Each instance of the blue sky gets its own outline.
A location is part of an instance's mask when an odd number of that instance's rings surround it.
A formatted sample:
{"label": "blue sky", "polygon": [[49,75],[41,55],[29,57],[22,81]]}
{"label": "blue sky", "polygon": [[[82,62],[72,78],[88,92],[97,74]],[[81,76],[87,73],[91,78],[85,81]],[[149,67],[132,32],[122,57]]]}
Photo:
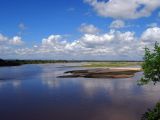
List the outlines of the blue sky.
{"label": "blue sky", "polygon": [[[26,32],[24,36],[27,39],[37,40],[41,40],[41,38],[47,36],[51,34],[70,34],[77,35],[78,33],[77,28],[83,23],[91,23],[95,24],[96,23],[109,21],[107,20],[98,19],[97,17],[88,17],[88,16],[84,14],[87,13],[90,9],[91,8],[87,5],[81,0],[70,0],[68,3],[68,0],[53,0],[45,0],[41,1],[37,0],[16,0],[12,1],[8,0],[2,0],[1,4],[0,5],[0,15],[3,16],[0,21],[1,31],[1,32],[10,36],[14,35],[19,31],[18,26],[21,23],[25,24],[27,28],[25,32]],[[106,27],[105,24],[100,25],[98,26]],[[10,28],[10,30],[7,29]]]}
{"label": "blue sky", "polygon": [[[132,0],[128,3],[123,0],[116,1],[116,0],[103,2],[104,0],[40,0],[1,0],[0,9],[0,33],[3,39],[7,37],[8,44],[7,42],[0,43],[1,46],[6,47],[15,53],[8,52],[1,47],[0,52],[1,56],[5,58],[9,58],[30,59],[32,55],[26,51],[22,54],[20,54],[16,51],[25,51],[24,49],[30,49],[30,51],[41,51],[45,47],[48,52],[42,52],[34,53],[36,57],[33,59],[46,59],[48,58],[42,57],[44,54],[48,54],[54,56],[49,59],[66,59],[75,58],[76,54],[78,59],[86,59],[86,55],[88,57],[87,59],[133,59],[132,57],[118,53],[111,55],[111,52],[107,53],[105,47],[114,46],[107,51],[116,52],[114,47],[121,48],[125,48],[124,44],[128,43],[122,43],[122,46],[117,46],[113,44],[105,42],[105,46],[96,45],[98,40],[103,36],[107,35],[114,36],[112,43],[116,42],[115,34],[123,34],[129,32],[134,34],[134,40],[144,41],[146,42],[148,40],[142,40],[142,37],[145,32],[155,30],[159,33],[160,17],[160,4],[158,0],[151,1],[147,0],[145,2],[141,0],[137,3],[136,0]],[[59,50],[65,47],[68,51],[68,45],[70,51],[67,53],[62,52],[57,52],[54,47],[58,44]],[[75,55],[70,55],[71,49],[75,49],[81,53],[75,53]],[[75,48],[70,48],[72,45],[70,45],[75,43],[80,41],[81,47],[76,44]],[[43,38],[47,44],[52,44],[52,48],[51,46],[43,45]],[[136,59],[142,59],[142,53],[137,56],[136,55]],[[85,37],[88,33],[90,41],[89,44]],[[96,50],[95,55],[89,52],[94,50]],[[60,47],[61,42],[65,42],[65,45]],[[62,37],[56,39],[55,35],[59,35]],[[145,45],[150,45],[155,39],[149,43],[145,43]],[[149,39],[155,38],[158,41],[157,37],[153,36]],[[103,42],[109,40],[106,38],[104,38]],[[115,8],[114,6],[115,4],[119,5]],[[104,51],[105,54],[100,53]],[[84,54],[85,54],[81,56],[78,54]],[[36,46],[36,50],[35,49],[33,46]],[[84,47],[85,51],[82,50]],[[5,51],[5,56],[3,53]],[[48,37],[53,36],[50,38]]]}

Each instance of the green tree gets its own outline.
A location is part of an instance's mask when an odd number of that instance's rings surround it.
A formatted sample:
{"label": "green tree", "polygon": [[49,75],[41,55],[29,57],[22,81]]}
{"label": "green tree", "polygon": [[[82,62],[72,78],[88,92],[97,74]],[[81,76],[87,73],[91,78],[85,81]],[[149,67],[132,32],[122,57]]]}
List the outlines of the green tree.
{"label": "green tree", "polygon": [[140,85],[147,84],[151,81],[155,83],[153,84],[155,84],[160,81],[160,45],[156,42],[153,50],[148,49],[150,48],[145,48],[145,52],[144,61],[142,65],[142,68],[144,72],[144,76],[142,78],[139,82]]}
{"label": "green tree", "polygon": [[[144,63],[143,61],[142,67],[144,72],[144,76],[142,78],[139,82],[140,85],[148,84],[149,82],[153,82],[155,84],[158,82],[160,82],[160,45],[156,42],[153,50],[151,50],[147,48],[145,48]],[[148,111],[142,116],[141,120],[160,120],[160,102],[158,102],[154,109],[148,109]]]}
{"label": "green tree", "polygon": [[151,109],[147,109],[149,110],[143,115],[141,120],[160,120],[160,102],[158,102],[155,107],[155,108]]}

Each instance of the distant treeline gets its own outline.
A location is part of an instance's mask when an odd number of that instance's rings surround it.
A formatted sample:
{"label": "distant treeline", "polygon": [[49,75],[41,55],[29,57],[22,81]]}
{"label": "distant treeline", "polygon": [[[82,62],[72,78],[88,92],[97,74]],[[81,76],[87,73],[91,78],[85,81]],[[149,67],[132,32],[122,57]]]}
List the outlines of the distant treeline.
{"label": "distant treeline", "polygon": [[123,60],[117,61],[110,61],[102,60],[104,61],[100,60],[102,61],[98,60],[6,60],[0,59],[0,66],[16,66],[26,64],[39,64],[54,63],[66,63],[81,62],[143,62],[141,61],[121,61]]}
{"label": "distant treeline", "polygon": [[53,63],[66,63],[70,61],[62,60],[4,60],[0,59],[0,66],[16,66],[26,64],[38,64]]}
{"label": "distant treeline", "polygon": [[17,66],[22,64],[14,60],[4,60],[0,59],[0,66]]}

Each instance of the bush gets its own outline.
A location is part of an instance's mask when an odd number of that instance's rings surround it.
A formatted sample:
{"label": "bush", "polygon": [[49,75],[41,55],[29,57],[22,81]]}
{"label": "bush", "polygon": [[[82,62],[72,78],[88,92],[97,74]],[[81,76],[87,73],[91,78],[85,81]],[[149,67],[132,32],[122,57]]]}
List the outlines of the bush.
{"label": "bush", "polygon": [[151,81],[155,83],[153,84],[155,84],[160,81],[160,46],[156,41],[153,51],[152,51],[147,48],[145,48],[145,49],[144,64],[143,62],[142,67],[144,71],[144,75],[140,81],[139,80],[139,84],[146,84],[150,82]]}
{"label": "bush", "polygon": [[160,120],[160,102],[156,104],[155,108],[151,110],[152,109],[148,109],[148,110],[143,116],[141,120]]}

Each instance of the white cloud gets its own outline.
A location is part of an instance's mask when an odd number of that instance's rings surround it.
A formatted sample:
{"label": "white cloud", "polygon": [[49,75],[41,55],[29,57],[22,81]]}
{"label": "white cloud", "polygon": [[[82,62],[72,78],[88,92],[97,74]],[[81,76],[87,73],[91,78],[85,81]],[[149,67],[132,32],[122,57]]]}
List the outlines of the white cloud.
{"label": "white cloud", "polygon": [[58,43],[58,41],[62,39],[62,36],[60,35],[51,35],[47,38],[45,38],[42,40],[42,44],[45,45],[54,45]]}
{"label": "white cloud", "polygon": [[[80,58],[84,58],[84,56],[86,56],[88,57],[84,59],[88,59],[92,58],[96,59],[97,56],[105,57],[112,59],[122,57],[121,60],[123,57],[123,56],[127,57],[131,55],[133,58],[137,55],[139,55],[138,53],[138,49],[135,51],[137,47],[137,40],[133,32],[127,32],[121,33],[123,32],[115,31],[112,30],[108,33],[100,34],[96,35],[90,34],[85,34],[80,38],[79,39],[72,42],[62,42],[64,41],[60,35],[52,35],[47,38],[48,39],[43,39],[42,46],[36,48],[36,52],[39,51],[39,55],[41,53],[50,53],[54,55],[59,54],[63,55],[63,57],[74,56],[79,56]],[[134,57],[132,55],[136,52],[137,52],[135,56],[134,54]],[[34,52],[32,51],[31,51],[32,53]],[[46,43],[47,41],[47,45]]]}
{"label": "white cloud", "polygon": [[0,32],[0,42],[3,42],[8,40],[8,38],[2,34]]}
{"label": "white cloud", "polygon": [[17,36],[15,36],[8,42],[12,45],[21,45],[25,42],[23,42],[21,37]]}
{"label": "white cloud", "polygon": [[[79,39],[72,41],[68,41],[61,35],[50,35],[49,37],[42,39],[42,43],[38,45],[32,45],[34,46],[30,48],[28,47],[23,47],[14,48],[12,44],[6,43],[0,46],[0,51],[1,55],[6,55],[4,56],[10,55],[14,55],[21,58],[25,58],[40,59],[42,58],[47,59],[97,59],[104,60],[102,59],[118,60],[122,59],[123,60],[138,60],[142,59],[144,52],[144,50],[145,46],[150,47],[152,47],[156,41],[160,42],[160,28],[158,27],[154,27],[152,28],[148,28],[142,33],[140,37],[136,37],[135,33],[130,31],[125,32],[121,32],[117,30],[110,30],[110,31],[106,33],[92,34],[83,34]],[[14,42],[19,43],[16,39],[21,40],[21,38],[12,37],[14,38]]]}
{"label": "white cloud", "polygon": [[119,18],[128,19],[134,19],[142,17],[147,17],[151,15],[153,11],[160,7],[160,3],[159,0],[110,0],[106,2],[105,0],[100,0],[102,1],[96,0],[83,0],[86,2],[93,7],[93,8],[98,14],[99,15],[105,17]]}
{"label": "white cloud", "polygon": [[126,27],[125,26],[125,22],[121,20],[117,20],[113,21],[110,25],[111,30],[112,29],[117,29]]}
{"label": "white cloud", "polygon": [[93,46],[97,45],[95,46],[101,45],[105,44],[104,43],[112,41],[114,37],[113,35],[109,33],[109,34],[96,35],[90,34],[86,34],[79,40],[84,43],[86,44],[84,45],[95,45]]}
{"label": "white cloud", "polygon": [[155,41],[160,42],[160,28],[158,27],[152,27],[154,28],[149,28],[143,33],[141,38],[142,40],[143,41],[151,43],[153,42],[154,44]]}
{"label": "white cloud", "polygon": [[79,29],[79,31],[83,33],[94,34],[98,33],[100,30],[98,28],[91,24],[87,24],[83,23],[83,25],[82,23]]}
{"label": "white cloud", "polygon": [[47,38],[45,38],[42,40],[42,44],[41,51],[45,50],[43,51],[47,52],[63,52],[65,46],[67,42],[66,39],[65,41],[62,35],[51,35]]}

